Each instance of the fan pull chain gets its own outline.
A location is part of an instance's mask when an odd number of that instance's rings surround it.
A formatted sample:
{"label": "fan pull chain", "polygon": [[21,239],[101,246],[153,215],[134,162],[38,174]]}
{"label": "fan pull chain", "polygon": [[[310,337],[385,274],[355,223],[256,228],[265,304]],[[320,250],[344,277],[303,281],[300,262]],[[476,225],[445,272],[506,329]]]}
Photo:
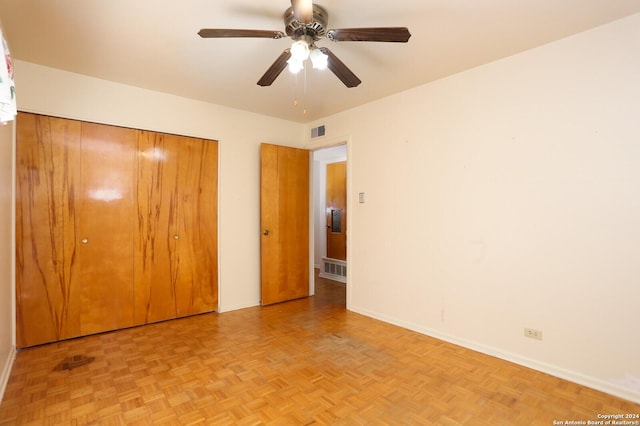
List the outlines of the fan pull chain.
{"label": "fan pull chain", "polygon": [[294,98],[293,105],[295,107],[297,107],[299,102],[298,101],[298,74],[295,74],[294,77],[295,80],[293,98]]}
{"label": "fan pull chain", "polygon": [[[303,85],[302,91],[303,91],[302,95],[302,99],[303,115],[307,115],[306,101],[307,83],[307,71],[306,67],[303,67],[303,78],[302,87]],[[299,78],[298,80],[299,73],[296,73],[294,77],[295,79],[294,90],[293,99],[294,97],[293,104],[294,107],[298,107],[300,103],[298,100]]]}
{"label": "fan pull chain", "polygon": [[306,115],[307,113],[306,105],[307,79],[307,67],[304,67],[303,71],[304,71],[303,91],[303,115]]}

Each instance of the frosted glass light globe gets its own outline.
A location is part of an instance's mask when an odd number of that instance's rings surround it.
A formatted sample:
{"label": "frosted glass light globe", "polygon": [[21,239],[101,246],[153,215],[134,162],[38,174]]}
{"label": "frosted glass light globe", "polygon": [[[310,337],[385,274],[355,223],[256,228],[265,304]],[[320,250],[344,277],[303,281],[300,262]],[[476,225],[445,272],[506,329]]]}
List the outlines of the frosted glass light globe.
{"label": "frosted glass light globe", "polygon": [[292,44],[290,51],[292,56],[296,59],[301,62],[305,60],[309,57],[309,47],[306,42],[302,40],[298,40]]}

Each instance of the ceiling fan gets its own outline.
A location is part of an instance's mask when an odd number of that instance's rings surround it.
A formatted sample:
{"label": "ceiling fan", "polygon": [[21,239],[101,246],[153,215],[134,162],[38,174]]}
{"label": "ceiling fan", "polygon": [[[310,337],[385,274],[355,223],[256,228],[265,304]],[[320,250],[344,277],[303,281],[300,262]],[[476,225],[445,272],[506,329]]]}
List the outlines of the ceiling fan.
{"label": "ceiling fan", "polygon": [[257,84],[261,86],[270,86],[287,66],[294,73],[303,69],[305,59],[310,58],[314,68],[328,68],[348,87],[356,87],[362,82],[341,60],[326,47],[317,47],[314,43],[325,37],[333,42],[349,41],[398,42],[407,43],[411,35],[407,27],[375,27],[332,29],[327,30],[328,14],[325,9],[309,0],[291,0],[291,5],[284,14],[285,32],[274,30],[236,29],[202,29],[197,33],[204,38],[232,38],[236,37],[251,38],[267,38],[280,39],[289,36],[293,41],[291,48],[285,49],[259,80]]}

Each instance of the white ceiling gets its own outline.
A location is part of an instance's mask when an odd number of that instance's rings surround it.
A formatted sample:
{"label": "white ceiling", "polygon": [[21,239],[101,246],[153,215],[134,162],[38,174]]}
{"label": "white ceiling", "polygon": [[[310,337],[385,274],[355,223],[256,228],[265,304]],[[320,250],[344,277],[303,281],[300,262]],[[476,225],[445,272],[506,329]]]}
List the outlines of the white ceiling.
{"label": "white ceiling", "polygon": [[317,0],[329,13],[329,28],[408,26],[412,36],[408,43],[334,42],[324,39],[316,45],[329,47],[363,82],[357,88],[347,88],[328,70],[321,71],[310,69],[297,77],[285,70],[270,87],[259,87],[256,82],[284,49],[290,45],[290,39],[202,39],[195,33],[202,28],[226,28],[284,30],[282,16],[290,0],[83,0],[0,0],[0,20],[14,58],[82,74],[304,123],[498,59],[639,12],[640,0]]}

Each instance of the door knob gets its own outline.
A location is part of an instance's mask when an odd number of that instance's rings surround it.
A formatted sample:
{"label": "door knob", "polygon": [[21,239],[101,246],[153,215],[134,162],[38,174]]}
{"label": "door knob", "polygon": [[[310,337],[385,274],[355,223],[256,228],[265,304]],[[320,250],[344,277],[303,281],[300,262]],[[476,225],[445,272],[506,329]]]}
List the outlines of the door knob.
{"label": "door knob", "polygon": [[266,229],[263,231],[263,235],[268,236],[270,233],[270,231]]}
{"label": "door knob", "polygon": [[81,240],[82,244],[86,244],[88,243],[88,239],[86,238],[85,238]]}
{"label": "door knob", "polygon": [[179,235],[176,234],[176,236],[175,234],[173,238],[176,240],[180,239],[179,238]]}

